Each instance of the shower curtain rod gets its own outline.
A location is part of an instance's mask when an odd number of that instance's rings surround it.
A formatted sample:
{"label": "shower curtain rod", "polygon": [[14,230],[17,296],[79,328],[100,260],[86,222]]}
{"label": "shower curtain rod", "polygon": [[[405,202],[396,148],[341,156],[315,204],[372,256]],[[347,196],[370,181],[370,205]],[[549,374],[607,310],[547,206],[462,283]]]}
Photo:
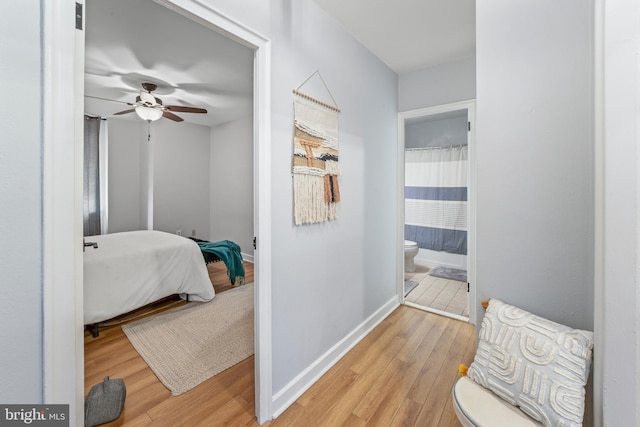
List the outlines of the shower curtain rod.
{"label": "shower curtain rod", "polygon": [[423,147],[409,148],[405,148],[405,151],[417,151],[422,150],[441,149],[462,147],[465,147],[469,145],[467,144],[457,144],[459,145],[443,146]]}

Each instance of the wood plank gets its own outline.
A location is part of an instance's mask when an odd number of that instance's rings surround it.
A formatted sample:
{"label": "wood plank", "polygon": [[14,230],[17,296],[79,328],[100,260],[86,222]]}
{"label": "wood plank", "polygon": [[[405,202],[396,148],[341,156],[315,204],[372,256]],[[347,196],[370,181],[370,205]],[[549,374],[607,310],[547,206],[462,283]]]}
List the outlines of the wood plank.
{"label": "wood plank", "polygon": [[421,324],[413,328],[413,332],[409,337],[405,346],[401,350],[397,356],[399,360],[407,362],[413,357],[415,353],[421,346],[425,338],[429,334],[435,323],[435,319],[432,317],[420,317],[419,319]]}
{"label": "wood plank", "polygon": [[[400,349],[406,342],[404,338],[394,337],[392,341],[385,347],[385,352],[378,353],[378,357],[374,360],[367,370],[358,376],[352,385],[347,396],[339,401],[335,406],[331,408],[331,413],[327,415],[326,419],[328,420],[327,426],[336,425],[340,425],[347,420],[353,415],[357,416],[356,408],[371,404],[371,401],[376,398],[376,395],[371,393],[376,391],[379,384],[379,380],[380,372],[386,369]],[[327,393],[331,388],[324,387],[323,384],[317,384],[316,393],[321,394]],[[333,369],[341,369],[342,361]]]}
{"label": "wood plank", "polygon": [[442,362],[438,374],[434,380],[428,400],[426,400],[422,410],[417,420],[416,425],[425,426],[437,426],[441,418],[445,417],[446,420],[450,420],[451,411],[445,411],[447,400],[450,396],[453,385],[458,377],[458,367],[463,356],[458,349],[462,348],[466,348],[466,341],[470,339],[470,331],[466,328],[458,328],[455,335],[451,341],[451,347],[447,353],[449,355]]}
{"label": "wood plank", "polygon": [[[158,380],[140,390],[136,393],[127,393],[123,412],[118,419],[110,423],[104,424],[104,426],[112,427],[115,426],[124,426],[134,422],[139,422],[139,417],[146,413],[148,408],[151,408],[170,398],[170,393]],[[128,383],[125,377],[125,385]]]}
{"label": "wood plank", "polygon": [[421,411],[423,405],[416,402],[412,399],[406,398],[404,400],[398,409],[392,420],[389,424],[389,426],[414,426]]}
{"label": "wood plank", "polygon": [[[416,402],[424,404],[431,393],[434,382],[444,362],[448,359],[451,346],[462,322],[446,318],[443,324],[445,328],[440,339],[435,346],[428,360],[423,369],[420,373],[409,394]],[[436,389],[436,393],[441,392]]]}
{"label": "wood plank", "polygon": [[317,397],[306,406],[303,414],[296,421],[295,425],[302,426],[317,426],[322,425],[322,420],[329,419],[328,415],[334,412],[333,407],[342,400],[346,400],[350,395],[350,390],[353,383],[358,376],[356,372],[347,369],[328,389],[332,392],[325,392],[315,396]]}
{"label": "wood plank", "polygon": [[380,380],[369,395],[373,395],[374,399],[367,401],[368,405],[363,407],[359,406],[354,410],[354,414],[363,419],[368,421],[373,420],[381,425],[388,425],[394,417],[398,409],[402,402],[404,394],[403,390],[397,386],[396,379],[396,375],[408,372],[408,367],[406,363],[394,358],[380,378]]}
{"label": "wood plank", "polygon": [[211,414],[200,421],[191,425],[195,427],[208,427],[216,425],[222,425],[226,426],[231,425],[246,425],[247,423],[254,422],[254,417],[247,413],[246,408],[238,399],[231,399],[218,410],[211,413]]}

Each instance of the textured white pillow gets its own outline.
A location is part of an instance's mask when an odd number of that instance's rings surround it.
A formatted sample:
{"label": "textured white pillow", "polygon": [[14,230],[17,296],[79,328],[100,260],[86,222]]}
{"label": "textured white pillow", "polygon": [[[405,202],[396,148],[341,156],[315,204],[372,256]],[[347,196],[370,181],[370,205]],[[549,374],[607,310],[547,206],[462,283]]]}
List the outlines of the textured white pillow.
{"label": "textured white pillow", "polygon": [[478,346],[474,360],[468,371],[469,378],[514,405],[545,426],[582,426],[584,410],[585,385],[589,376],[593,344],[593,332],[576,330],[540,317],[496,299],[491,299],[480,329]]}

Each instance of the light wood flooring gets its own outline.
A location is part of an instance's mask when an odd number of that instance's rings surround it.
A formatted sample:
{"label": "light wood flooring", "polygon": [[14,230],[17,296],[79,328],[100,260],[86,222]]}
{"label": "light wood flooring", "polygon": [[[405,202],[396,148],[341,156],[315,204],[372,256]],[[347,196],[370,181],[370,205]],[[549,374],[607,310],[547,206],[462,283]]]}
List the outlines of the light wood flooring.
{"label": "light wood flooring", "polygon": [[[457,368],[460,363],[470,364],[475,350],[475,328],[469,324],[402,305],[379,325],[290,407],[267,426],[397,426],[460,426],[453,416],[451,401],[451,388],[457,377]],[[91,387],[108,375],[113,378],[124,378],[128,391],[123,413],[120,418],[104,426],[256,426],[254,399],[254,357],[250,358],[204,382],[188,392],[175,397],[162,385],[131,345],[119,325],[102,329],[97,339],[85,334],[85,396]],[[222,277],[221,286],[226,286],[227,277],[209,265],[209,273],[217,293],[216,283]]]}

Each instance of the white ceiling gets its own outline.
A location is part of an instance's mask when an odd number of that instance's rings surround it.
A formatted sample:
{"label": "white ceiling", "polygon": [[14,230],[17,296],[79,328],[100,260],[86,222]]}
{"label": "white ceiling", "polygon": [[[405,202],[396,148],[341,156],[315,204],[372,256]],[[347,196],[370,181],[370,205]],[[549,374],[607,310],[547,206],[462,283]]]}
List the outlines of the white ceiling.
{"label": "white ceiling", "polygon": [[[187,122],[212,126],[252,114],[253,51],[150,0],[86,0],[85,95],[85,113],[111,118],[114,113],[131,108],[126,102],[134,102],[143,82],[155,83],[159,88],[153,93],[167,105],[184,105],[207,108],[208,114],[177,113]],[[471,56],[475,54],[475,0],[313,0],[357,39],[396,72],[401,74]],[[134,113],[115,117],[139,120]],[[104,98],[112,101],[97,100],[89,96]]]}
{"label": "white ceiling", "polygon": [[313,0],[358,40],[397,73],[401,74],[453,61],[461,58],[475,55],[475,0]]}
{"label": "white ceiling", "polygon": [[[150,82],[159,85],[154,95],[162,100],[164,105],[186,105],[208,109],[208,114],[176,113],[187,122],[208,126],[214,126],[252,113],[253,69],[253,51],[150,0],[86,0],[85,90],[85,113],[109,118],[116,112],[132,108],[125,102],[134,102],[143,82]],[[117,117],[140,121],[134,112]],[[95,100],[89,96],[104,98],[121,102]]]}

